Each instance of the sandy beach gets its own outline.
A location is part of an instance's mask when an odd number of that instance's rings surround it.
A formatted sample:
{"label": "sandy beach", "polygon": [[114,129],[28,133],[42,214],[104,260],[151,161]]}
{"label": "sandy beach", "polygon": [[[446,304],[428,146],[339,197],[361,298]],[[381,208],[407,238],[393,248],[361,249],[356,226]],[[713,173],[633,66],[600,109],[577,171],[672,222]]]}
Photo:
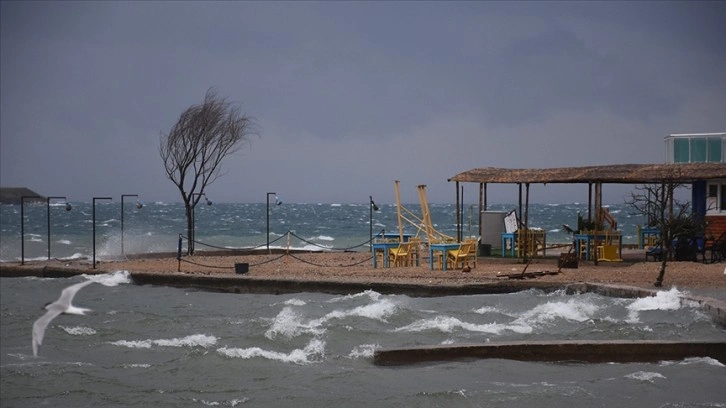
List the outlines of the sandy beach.
{"label": "sandy beach", "polygon": [[[88,261],[60,261],[56,260],[27,263],[21,267],[18,263],[0,265],[1,276],[9,276],[3,270],[33,269],[46,268],[76,270],[81,273],[122,271],[160,274],[209,275],[310,281],[407,283],[427,285],[434,284],[481,284],[511,280],[526,270],[528,276],[525,280],[544,282],[576,283],[580,282],[625,285],[652,289],[660,269],[660,262],[627,261],[623,262],[580,262],[577,269],[559,268],[555,258],[537,258],[528,265],[517,259],[479,258],[476,266],[466,273],[460,269],[443,271],[430,269],[429,264],[424,261],[418,266],[387,268],[373,268],[369,252],[313,252],[309,253],[284,253],[213,256],[200,255],[184,257],[180,264],[175,257],[145,257],[120,261],[105,261],[97,263],[97,268],[93,269]],[[699,262],[668,262],[663,287],[711,289],[726,289],[726,263],[706,264]],[[245,263],[249,265],[247,274],[235,274],[236,263]]]}

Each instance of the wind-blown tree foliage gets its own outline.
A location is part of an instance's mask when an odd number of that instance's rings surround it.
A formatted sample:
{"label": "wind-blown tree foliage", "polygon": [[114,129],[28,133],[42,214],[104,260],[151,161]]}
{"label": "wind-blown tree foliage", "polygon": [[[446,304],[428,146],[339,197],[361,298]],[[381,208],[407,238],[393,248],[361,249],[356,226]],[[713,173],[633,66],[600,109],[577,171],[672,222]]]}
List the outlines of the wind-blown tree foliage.
{"label": "wind-blown tree foliage", "polygon": [[665,181],[660,184],[651,184],[636,187],[635,191],[631,192],[631,199],[626,201],[639,213],[647,217],[649,226],[656,227],[660,233],[657,244],[661,247],[661,265],[658,277],[654,283],[657,288],[662,286],[666,270],[668,258],[672,252],[673,240],[684,239],[690,239],[704,232],[703,222],[692,211],[689,203],[680,202],[674,198],[675,190],[684,185],[670,181]]}
{"label": "wind-blown tree foliage", "polygon": [[207,92],[203,103],[199,105],[192,105],[184,111],[168,133],[161,133],[159,151],[168,177],[178,188],[185,206],[189,242],[187,253],[193,255],[194,247],[193,214],[207,187],[220,177],[221,163],[225,157],[238,151],[254,132],[254,122],[252,118],[240,113],[239,107],[218,96],[212,87]]}

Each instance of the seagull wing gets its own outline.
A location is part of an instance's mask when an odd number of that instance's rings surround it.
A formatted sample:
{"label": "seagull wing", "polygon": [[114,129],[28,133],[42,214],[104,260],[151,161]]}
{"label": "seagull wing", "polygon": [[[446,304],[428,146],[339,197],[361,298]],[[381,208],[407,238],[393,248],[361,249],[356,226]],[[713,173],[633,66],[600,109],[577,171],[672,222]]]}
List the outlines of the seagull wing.
{"label": "seagull wing", "polygon": [[74,297],[79,290],[84,287],[94,282],[92,281],[88,280],[83,282],[72,285],[62,290],[60,298],[51,305],[58,304],[62,306],[66,309],[70,306]]}
{"label": "seagull wing", "polygon": [[42,343],[45,332],[48,325],[52,320],[63,312],[62,308],[54,305],[56,304],[50,304],[48,310],[45,314],[35,321],[33,325],[32,336],[32,343],[33,355],[37,358],[38,348]]}
{"label": "seagull wing", "polygon": [[89,280],[72,285],[62,290],[60,298],[46,306],[47,312],[34,322],[32,333],[32,347],[34,356],[37,356],[38,349],[41,344],[44,337],[45,331],[48,325],[54,318],[63,313],[68,312],[79,314],[83,314],[87,309],[75,308],[71,305],[72,300],[76,293],[82,288],[94,282]]}

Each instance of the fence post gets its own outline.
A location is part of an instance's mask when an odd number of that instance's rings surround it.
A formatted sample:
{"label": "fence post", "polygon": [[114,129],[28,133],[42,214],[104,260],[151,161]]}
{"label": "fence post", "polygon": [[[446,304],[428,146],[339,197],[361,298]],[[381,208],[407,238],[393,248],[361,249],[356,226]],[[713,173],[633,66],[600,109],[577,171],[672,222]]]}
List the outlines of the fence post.
{"label": "fence post", "polygon": [[182,239],[182,234],[179,234],[178,243],[177,257],[178,263],[178,270],[176,271],[180,272],[181,267],[181,263]]}

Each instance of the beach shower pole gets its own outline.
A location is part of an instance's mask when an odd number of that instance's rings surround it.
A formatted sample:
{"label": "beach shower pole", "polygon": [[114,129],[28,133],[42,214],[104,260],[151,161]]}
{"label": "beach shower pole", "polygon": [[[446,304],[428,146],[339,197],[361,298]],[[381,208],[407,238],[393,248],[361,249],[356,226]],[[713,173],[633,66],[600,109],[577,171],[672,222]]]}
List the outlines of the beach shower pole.
{"label": "beach shower pole", "polygon": [[21,221],[21,265],[24,265],[24,202],[26,199],[30,199],[34,198],[38,199],[42,197],[39,196],[21,196],[21,207],[20,211]]}
{"label": "beach shower pole", "polygon": [[280,205],[282,203],[281,202],[277,196],[277,193],[273,192],[268,192],[266,196],[266,224],[267,242],[266,246],[269,254],[270,250],[269,246],[270,242],[269,233],[270,216],[269,218],[270,210],[269,212],[270,197],[271,195],[275,195],[275,201],[276,205]]}
{"label": "beach shower pole", "polygon": [[379,211],[379,208],[375,203],[372,198],[372,196],[369,196],[369,206],[370,212],[369,219],[370,239],[370,243],[371,251],[373,251],[373,246],[372,248],[373,240],[373,227],[372,223],[373,211]]}
{"label": "beach shower pole", "polygon": [[137,209],[141,209],[144,205],[138,201],[138,194],[122,194],[121,197],[121,252],[122,256],[125,255],[124,246],[124,199],[127,197],[137,197],[136,206]]}
{"label": "beach shower pole", "polygon": [[94,270],[96,267],[96,200],[112,200],[112,197],[93,197],[93,212],[92,216],[93,234],[93,244],[92,242],[93,250],[93,259],[92,261]]}
{"label": "beach shower pole", "polygon": [[53,199],[62,199],[66,201],[65,210],[67,211],[71,211],[72,207],[67,201],[66,197],[47,197],[46,205],[47,207],[47,257],[49,261],[51,258],[50,254],[51,252],[51,234],[50,229],[51,231],[50,212],[50,201]]}

